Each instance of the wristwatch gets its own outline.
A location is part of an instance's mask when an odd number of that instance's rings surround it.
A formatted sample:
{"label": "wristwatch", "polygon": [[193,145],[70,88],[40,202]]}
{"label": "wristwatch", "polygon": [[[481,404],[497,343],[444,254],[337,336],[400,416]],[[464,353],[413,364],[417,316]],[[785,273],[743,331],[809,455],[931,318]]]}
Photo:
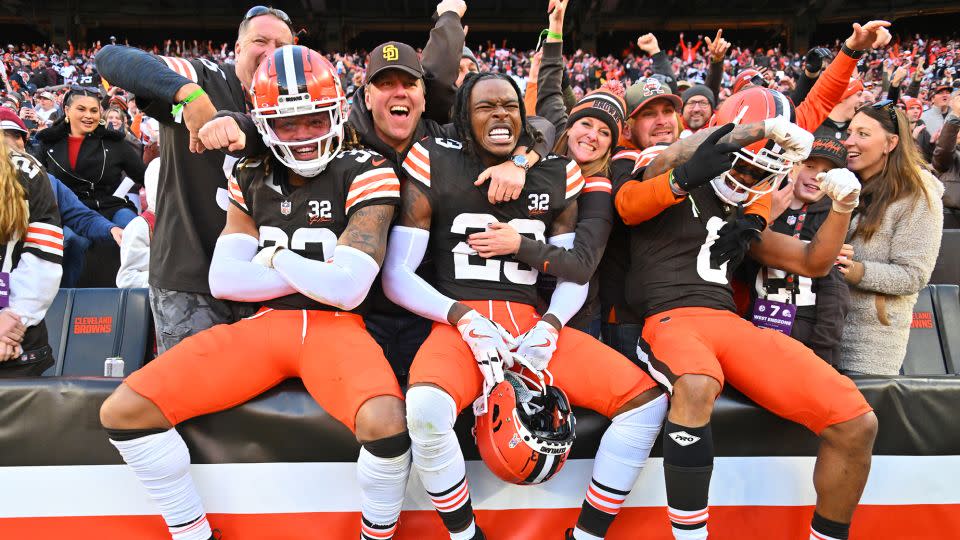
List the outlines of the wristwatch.
{"label": "wristwatch", "polygon": [[521,154],[519,155],[515,155],[511,157],[512,163],[518,167],[526,171],[530,169],[531,165],[525,154]]}

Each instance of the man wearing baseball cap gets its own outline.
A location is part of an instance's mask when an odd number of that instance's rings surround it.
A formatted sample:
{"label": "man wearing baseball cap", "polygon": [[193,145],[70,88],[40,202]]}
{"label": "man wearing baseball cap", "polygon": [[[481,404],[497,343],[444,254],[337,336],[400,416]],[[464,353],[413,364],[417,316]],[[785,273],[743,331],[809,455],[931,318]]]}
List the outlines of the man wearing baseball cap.
{"label": "man wearing baseball cap", "polygon": [[[797,314],[790,335],[814,351],[821,358],[832,365],[839,357],[838,347],[842,335],[845,318],[850,306],[849,289],[835,267],[825,277],[811,278],[787,274],[782,270],[762,266],[748,258],[749,269],[745,275],[756,276],[751,284],[751,298],[761,298],[795,305]],[[819,188],[819,176],[835,169],[843,169],[846,164],[846,150],[841,141],[831,137],[817,137],[814,141],[809,157],[794,167],[780,193],[775,195],[775,200],[787,202],[786,208],[774,206],[771,217],[775,219],[770,226],[775,232],[798,237],[806,242],[812,239],[831,211],[832,202]],[[783,212],[779,217],[774,217],[779,210]]]}
{"label": "man wearing baseball cap", "polygon": [[921,117],[924,122],[926,129],[931,136],[937,134],[943,126],[944,121],[949,111],[949,100],[952,89],[950,85],[944,84],[940,84],[934,87],[932,94],[930,107]]}
{"label": "man wearing baseball cap", "polygon": [[628,117],[624,131],[625,140],[635,149],[640,150],[659,144],[671,144],[677,140],[679,133],[678,111],[682,108],[681,98],[671,92],[669,86],[658,79],[653,77],[640,80],[628,88],[625,95],[628,113]]}

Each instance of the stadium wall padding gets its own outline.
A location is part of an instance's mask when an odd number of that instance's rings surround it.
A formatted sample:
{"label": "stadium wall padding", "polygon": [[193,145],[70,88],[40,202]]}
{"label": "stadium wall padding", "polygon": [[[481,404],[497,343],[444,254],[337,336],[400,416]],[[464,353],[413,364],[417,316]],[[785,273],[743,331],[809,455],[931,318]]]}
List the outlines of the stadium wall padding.
{"label": "stadium wall padding", "polygon": [[[224,540],[307,538],[358,538],[359,496],[353,464],[359,449],[350,432],[321,410],[297,381],[288,381],[245,405],[184,423],[179,428],[191,450],[194,474],[213,524],[224,531]],[[49,378],[0,381],[0,539],[40,538],[105,539],[117,538],[164,539],[167,533],[155,509],[100,428],[97,409],[119,381],[99,378]],[[881,420],[871,477],[855,519],[852,539],[960,539],[960,429],[955,418],[960,406],[960,379],[944,378],[864,378],[856,381]],[[711,538],[804,539],[816,497],[811,480],[818,440],[803,428],[766,413],[729,388],[718,401],[713,426],[718,459],[711,489]],[[590,411],[577,410],[577,439],[569,464],[553,481],[532,487],[506,485],[493,477],[479,461],[470,433],[472,419],[462,415],[457,428],[468,462],[468,473],[478,519],[490,539],[561,538],[563,530],[574,523],[606,420]],[[666,518],[659,443],[608,539],[671,539]],[[398,540],[445,538],[415,474],[410,481]]]}

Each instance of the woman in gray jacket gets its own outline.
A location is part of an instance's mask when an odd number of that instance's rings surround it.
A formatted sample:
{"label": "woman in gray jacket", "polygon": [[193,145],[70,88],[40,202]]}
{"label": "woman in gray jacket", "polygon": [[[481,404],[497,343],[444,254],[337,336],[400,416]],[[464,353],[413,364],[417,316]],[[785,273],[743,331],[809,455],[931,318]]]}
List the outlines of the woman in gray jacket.
{"label": "woman in gray jacket", "polygon": [[844,329],[839,368],[848,374],[898,375],[904,360],[914,306],[919,292],[928,282],[938,256],[943,224],[942,185],[927,168],[911,138],[906,117],[888,100],[860,108],[851,122],[845,143],[848,153],[847,168],[857,174],[863,186],[860,204],[851,223],[848,241],[853,247],[854,257],[840,260],[840,269],[850,287],[852,304]]}

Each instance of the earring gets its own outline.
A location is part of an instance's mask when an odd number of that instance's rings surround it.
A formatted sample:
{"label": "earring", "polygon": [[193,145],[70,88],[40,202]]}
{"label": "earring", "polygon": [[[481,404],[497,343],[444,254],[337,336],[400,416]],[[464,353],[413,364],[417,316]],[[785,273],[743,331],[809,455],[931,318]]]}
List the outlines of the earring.
{"label": "earring", "polygon": [[69,117],[64,117],[64,122],[68,124],[69,124]]}

